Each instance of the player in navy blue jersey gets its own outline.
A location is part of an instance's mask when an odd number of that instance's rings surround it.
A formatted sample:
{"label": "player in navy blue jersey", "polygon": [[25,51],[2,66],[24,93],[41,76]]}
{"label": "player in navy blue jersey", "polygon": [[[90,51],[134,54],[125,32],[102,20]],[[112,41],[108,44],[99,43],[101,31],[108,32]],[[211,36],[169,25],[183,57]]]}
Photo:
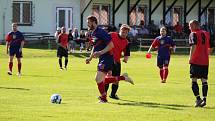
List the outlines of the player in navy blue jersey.
{"label": "player in navy blue jersey", "polygon": [[12,31],[7,34],[6,37],[6,48],[7,46],[6,51],[8,55],[9,53],[9,67],[8,74],[11,75],[12,75],[13,60],[14,56],[15,54],[18,62],[18,74],[16,75],[21,76],[21,63],[22,53],[22,49],[24,45],[24,38],[23,34],[19,31],[18,32],[17,25],[18,24],[14,23],[12,25]]}
{"label": "player in navy blue jersey", "polygon": [[104,84],[105,77],[108,73],[111,74],[112,67],[113,61],[113,52],[111,51],[113,47],[113,44],[111,40],[111,36],[105,31],[97,26],[98,22],[97,23],[97,18],[94,16],[88,16],[87,19],[88,28],[91,33],[92,40],[93,46],[92,51],[89,58],[86,59],[86,63],[89,64],[93,57],[94,58],[99,58],[99,62],[97,68],[96,79],[95,79],[98,86],[98,89],[101,95],[99,98],[101,103],[105,103],[107,102],[106,95],[105,86],[105,82]]}
{"label": "player in navy blue jersey", "polygon": [[168,77],[168,71],[169,73],[168,67],[170,60],[171,48],[175,53],[175,50],[176,46],[174,41],[168,36],[167,35],[167,31],[165,27],[162,27],[160,30],[160,36],[156,37],[153,42],[150,48],[149,49],[148,53],[150,53],[152,47],[153,48],[157,48],[158,52],[157,59],[157,66],[159,67],[160,71],[161,83],[166,83],[167,75]]}

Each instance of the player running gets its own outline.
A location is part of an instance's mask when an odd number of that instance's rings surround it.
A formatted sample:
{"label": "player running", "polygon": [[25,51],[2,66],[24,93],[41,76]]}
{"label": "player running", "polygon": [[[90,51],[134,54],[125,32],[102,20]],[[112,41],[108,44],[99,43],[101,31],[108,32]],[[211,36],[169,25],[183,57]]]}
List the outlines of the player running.
{"label": "player running", "polygon": [[102,29],[97,26],[98,22],[96,17],[94,16],[88,16],[87,19],[88,30],[92,32],[93,44],[92,53],[91,51],[90,57],[86,59],[86,63],[89,64],[93,57],[94,58],[99,58],[98,68],[97,69],[96,78],[95,78],[98,88],[99,91],[101,95],[100,102],[102,103],[106,103],[107,101],[106,95],[105,86],[104,80],[107,73],[111,73],[113,60],[113,54],[110,50],[113,48],[113,44],[111,40],[111,36],[106,32]]}
{"label": "player running", "polygon": [[105,79],[105,83],[107,83],[105,87],[107,93],[107,91],[109,87],[109,83],[113,83],[111,93],[109,97],[118,100],[119,98],[116,93],[118,89],[120,80],[124,80],[131,83],[132,84],[134,84],[132,79],[130,77],[129,78],[127,73],[125,73],[121,76],[120,77],[121,71],[121,62],[120,60],[122,52],[124,53],[124,57],[123,62],[127,63],[130,55],[130,50],[128,40],[126,38],[128,34],[129,30],[130,32],[130,27],[128,25],[124,24],[121,25],[119,33],[115,32],[110,33],[111,37],[112,37],[112,41],[114,45],[113,52],[114,60],[112,72],[112,76],[107,75]]}
{"label": "player running", "polygon": [[168,71],[169,73],[168,67],[170,60],[170,53],[172,48],[174,53],[175,51],[176,46],[174,41],[168,36],[167,35],[167,31],[165,27],[162,27],[160,30],[160,36],[156,37],[149,49],[148,52],[149,54],[151,50],[151,48],[157,48],[158,52],[157,59],[157,66],[159,67],[160,71],[161,84],[162,83],[166,83],[166,80],[168,76]]}
{"label": "player running", "polygon": [[13,61],[14,56],[15,54],[18,62],[18,72],[17,74],[20,78],[21,74],[21,66],[22,68],[21,58],[23,57],[22,54],[22,49],[24,45],[24,38],[23,34],[19,31],[18,32],[18,27],[16,23],[12,23],[12,31],[7,34],[6,37],[6,53],[9,54],[9,66],[8,75],[12,75]]}

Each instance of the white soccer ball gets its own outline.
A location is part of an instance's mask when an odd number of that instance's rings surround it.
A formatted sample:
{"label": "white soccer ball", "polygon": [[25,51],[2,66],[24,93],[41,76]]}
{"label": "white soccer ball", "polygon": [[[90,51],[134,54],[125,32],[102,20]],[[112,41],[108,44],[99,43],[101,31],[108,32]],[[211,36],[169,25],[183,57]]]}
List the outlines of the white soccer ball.
{"label": "white soccer ball", "polygon": [[51,100],[51,103],[61,104],[62,99],[60,95],[58,94],[53,94],[51,97],[50,102]]}

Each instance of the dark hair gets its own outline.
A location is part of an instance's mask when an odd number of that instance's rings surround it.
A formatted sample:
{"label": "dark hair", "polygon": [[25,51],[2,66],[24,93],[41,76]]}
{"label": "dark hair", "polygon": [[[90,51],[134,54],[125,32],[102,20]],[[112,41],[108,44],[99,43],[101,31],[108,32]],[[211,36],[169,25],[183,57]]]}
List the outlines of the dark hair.
{"label": "dark hair", "polygon": [[164,26],[163,26],[159,29],[161,30],[162,29],[166,31],[167,31],[167,28]]}
{"label": "dark hair", "polygon": [[97,25],[98,23],[97,18],[95,16],[91,15],[86,18],[91,21],[96,23]]}

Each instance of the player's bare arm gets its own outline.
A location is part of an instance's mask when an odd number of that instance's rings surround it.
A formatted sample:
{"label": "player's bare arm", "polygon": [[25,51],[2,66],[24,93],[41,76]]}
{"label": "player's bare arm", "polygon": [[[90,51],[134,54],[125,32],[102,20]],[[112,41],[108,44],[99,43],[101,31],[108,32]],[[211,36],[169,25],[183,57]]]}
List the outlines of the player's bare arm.
{"label": "player's bare arm", "polygon": [[98,57],[103,54],[109,51],[113,48],[114,48],[113,42],[111,41],[103,50],[94,52],[93,55],[93,57],[97,58]]}
{"label": "player's bare arm", "polygon": [[20,52],[22,52],[22,49],[24,45],[24,39],[21,43],[21,45],[19,51]]}
{"label": "player's bare arm", "polygon": [[93,57],[94,46],[91,51],[90,57],[86,58],[86,64],[89,64]]}
{"label": "player's bare arm", "polygon": [[196,45],[192,45],[190,48],[190,53],[189,60],[190,60],[193,54],[196,47]]}
{"label": "player's bare arm", "polygon": [[6,54],[8,54],[9,44],[9,42],[6,42]]}

